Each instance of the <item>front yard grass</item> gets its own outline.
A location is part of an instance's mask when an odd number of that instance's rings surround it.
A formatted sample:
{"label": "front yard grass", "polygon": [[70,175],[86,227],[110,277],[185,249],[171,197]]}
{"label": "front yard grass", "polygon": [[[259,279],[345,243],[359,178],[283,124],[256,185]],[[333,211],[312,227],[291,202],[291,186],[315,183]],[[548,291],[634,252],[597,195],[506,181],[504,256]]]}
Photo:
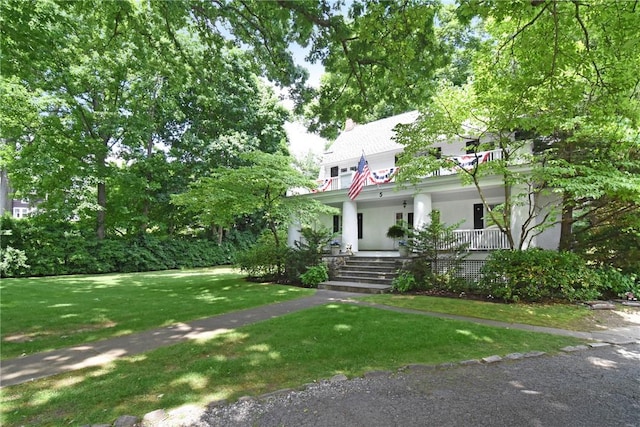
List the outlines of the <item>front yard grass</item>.
{"label": "front yard grass", "polygon": [[246,282],[237,271],[225,267],[177,271],[179,270],[143,273],[3,279],[0,284],[1,359],[3,359],[90,342],[200,318],[305,296],[313,293],[311,289]]}
{"label": "front yard grass", "polygon": [[436,364],[532,350],[554,352],[567,345],[575,345],[581,341],[572,338],[490,327],[465,322],[407,314],[348,304],[335,303],[298,312],[234,330],[208,341],[183,343],[115,361],[103,367],[95,367],[2,389],[0,424],[4,426],[33,425],[47,426],[76,425],[111,422],[120,415],[129,414],[140,416],[155,409],[176,407],[188,403],[204,405],[212,400],[227,399],[231,401],[245,395],[255,395],[290,387],[298,387],[306,383],[340,374],[352,377],[370,370],[391,370],[413,363]]}
{"label": "front yard grass", "polygon": [[436,313],[443,313],[499,321],[509,323],[516,323],[573,330],[592,330],[594,313],[583,306],[575,304],[507,304],[450,298],[435,297],[419,295],[404,295],[382,294],[358,298],[365,301],[392,306]]}

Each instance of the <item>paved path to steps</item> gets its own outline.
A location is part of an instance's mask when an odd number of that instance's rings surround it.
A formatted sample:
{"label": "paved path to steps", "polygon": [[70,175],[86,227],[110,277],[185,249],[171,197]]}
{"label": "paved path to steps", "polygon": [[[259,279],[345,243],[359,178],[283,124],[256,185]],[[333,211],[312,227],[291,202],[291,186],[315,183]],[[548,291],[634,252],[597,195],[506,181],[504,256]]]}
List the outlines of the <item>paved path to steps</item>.
{"label": "paved path to steps", "polygon": [[106,364],[118,358],[138,354],[191,339],[206,339],[246,325],[332,302],[343,302],[407,313],[472,322],[490,326],[524,330],[576,337],[587,340],[594,340],[617,344],[640,342],[640,326],[610,330],[603,332],[580,332],[518,324],[514,324],[460,316],[419,311],[379,305],[353,299],[361,294],[323,290],[318,290],[314,295],[298,299],[225,314],[115,338],[89,343],[82,345],[2,361],[0,368],[0,387],[3,387],[79,369]]}

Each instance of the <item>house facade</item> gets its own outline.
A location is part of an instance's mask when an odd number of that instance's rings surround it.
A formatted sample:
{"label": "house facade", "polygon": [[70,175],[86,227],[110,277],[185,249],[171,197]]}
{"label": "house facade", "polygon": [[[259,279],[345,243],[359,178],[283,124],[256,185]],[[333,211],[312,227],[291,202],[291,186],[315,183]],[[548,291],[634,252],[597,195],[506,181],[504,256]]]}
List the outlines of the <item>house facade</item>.
{"label": "house facade", "polygon": [[[418,184],[402,187],[395,184],[395,176],[398,170],[396,163],[403,146],[394,141],[396,125],[412,123],[420,114],[413,111],[362,125],[347,122],[344,130],[324,155],[321,163],[317,191],[300,197],[311,197],[325,204],[339,209],[340,215],[320,217],[320,222],[334,232],[340,241],[343,249],[350,247],[353,252],[366,251],[392,251],[397,243],[385,236],[389,227],[399,222],[403,222],[414,228],[420,228],[429,222],[431,210],[440,210],[442,222],[450,225],[459,224],[455,233],[461,241],[468,243],[470,250],[480,253],[509,247],[506,237],[497,227],[493,226],[475,186],[462,184],[459,173],[456,169],[444,170],[423,178]],[[434,146],[437,155],[452,158],[460,167],[471,166],[476,162],[490,162],[502,154],[499,150],[475,152],[473,145],[477,145],[478,139],[470,138],[444,142]],[[481,181],[482,191],[489,205],[497,205],[504,202],[504,186],[500,177],[486,177]],[[362,189],[354,200],[348,196],[349,188],[358,171],[358,164],[363,154],[368,163],[369,173]],[[528,245],[556,250],[560,231],[554,226],[529,241]],[[514,206],[511,228],[517,239],[528,214],[526,206]],[[289,230],[289,244],[299,239],[299,225],[293,224]],[[514,187],[513,192],[522,190]]]}

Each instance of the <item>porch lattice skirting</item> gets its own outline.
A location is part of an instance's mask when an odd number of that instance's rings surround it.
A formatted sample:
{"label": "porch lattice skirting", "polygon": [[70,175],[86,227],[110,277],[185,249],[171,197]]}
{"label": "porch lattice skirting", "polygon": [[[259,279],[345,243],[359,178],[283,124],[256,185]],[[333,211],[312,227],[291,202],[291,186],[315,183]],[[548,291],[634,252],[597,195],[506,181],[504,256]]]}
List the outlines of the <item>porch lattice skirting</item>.
{"label": "porch lattice skirting", "polygon": [[480,280],[482,276],[481,270],[485,263],[485,260],[465,260],[459,261],[444,259],[440,259],[436,262],[432,261],[432,271],[436,271],[439,273],[444,273],[451,270],[458,264],[458,268],[455,272],[455,276],[461,278],[470,283],[474,283]]}

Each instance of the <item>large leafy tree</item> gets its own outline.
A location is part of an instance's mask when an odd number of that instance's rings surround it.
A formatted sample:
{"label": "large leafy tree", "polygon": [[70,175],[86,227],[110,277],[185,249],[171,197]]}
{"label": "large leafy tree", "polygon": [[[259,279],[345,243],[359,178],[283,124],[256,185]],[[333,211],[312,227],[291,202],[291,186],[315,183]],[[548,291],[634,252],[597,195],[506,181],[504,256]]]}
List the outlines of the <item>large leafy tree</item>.
{"label": "large leafy tree", "polygon": [[[210,27],[206,32],[194,22],[190,4],[185,2],[157,2],[144,4],[135,2],[9,2],[2,3],[3,35],[3,92],[18,94],[2,113],[11,120],[11,127],[3,128],[3,170],[8,170],[19,193],[41,201],[41,212],[64,218],[95,218],[98,238],[104,237],[108,226],[121,231],[143,230],[153,228],[175,229],[177,217],[168,205],[169,194],[183,190],[189,181],[222,164],[232,165],[238,153],[252,150],[279,151],[286,140],[282,127],[286,114],[266,87],[254,76],[261,68]],[[224,7],[218,14],[240,25]]]}
{"label": "large leafy tree", "polygon": [[[473,59],[473,79],[466,87],[456,88],[445,84],[433,104],[423,107],[423,119],[406,134],[407,153],[428,152],[428,147],[440,136],[492,136],[501,152],[500,159],[481,166],[462,176],[478,185],[476,177],[486,173],[501,176],[506,190],[518,184],[527,190],[521,202],[507,199],[500,213],[506,226],[514,204],[531,202],[533,194],[547,187],[560,195],[562,211],[562,249],[569,249],[578,229],[573,225],[602,211],[603,200],[615,200],[620,212],[638,212],[640,189],[638,178],[638,129],[640,106],[637,89],[640,56],[633,46],[639,42],[637,29],[640,19],[631,2],[569,2],[547,1],[526,3],[464,1],[458,10],[460,16],[481,18],[485,32],[484,43]],[[525,176],[513,167],[523,141],[515,135],[524,135],[535,140],[540,155],[533,171]],[[405,177],[414,178],[438,166],[434,159],[405,156]],[[529,221],[529,236],[539,231],[545,226]]]}
{"label": "large leafy tree", "polygon": [[[310,129],[319,131],[324,137],[335,137],[346,117],[359,122],[365,122],[413,109],[429,96],[433,88],[432,76],[446,63],[447,52],[436,31],[436,17],[441,9],[439,0],[398,1],[353,1],[344,15],[336,15],[322,19],[316,16],[309,18],[317,27],[318,32],[311,47],[309,57],[310,61],[321,61],[327,71],[315,100],[307,109],[306,115],[310,123]],[[294,9],[299,11],[302,7],[299,2]],[[446,15],[439,15],[444,20]]]}
{"label": "large leafy tree", "polygon": [[293,160],[288,156],[256,151],[239,155],[244,165],[236,168],[220,167],[215,169],[210,176],[201,178],[191,184],[188,191],[172,198],[173,203],[194,214],[204,226],[215,224],[229,229],[244,216],[258,217],[272,236],[277,251],[282,245],[278,231],[286,227],[293,221],[298,221],[304,224],[313,220],[320,213],[333,213],[333,209],[310,198],[298,197],[289,197],[292,189],[301,189],[308,191],[315,188],[315,183],[292,166]]}
{"label": "large leafy tree", "polygon": [[106,232],[107,182],[114,173],[112,162],[125,160],[125,153],[139,150],[149,152],[157,122],[153,119],[156,104],[160,98],[157,80],[169,70],[164,53],[169,44],[163,46],[159,31],[159,17],[143,5],[126,2],[111,2],[100,4],[85,2],[3,2],[5,74],[16,78],[16,82],[34,95],[33,103],[37,103],[41,126],[12,140],[16,155],[10,169],[15,186],[33,198],[41,199],[43,212],[69,218],[95,215],[97,236],[103,238]]}

